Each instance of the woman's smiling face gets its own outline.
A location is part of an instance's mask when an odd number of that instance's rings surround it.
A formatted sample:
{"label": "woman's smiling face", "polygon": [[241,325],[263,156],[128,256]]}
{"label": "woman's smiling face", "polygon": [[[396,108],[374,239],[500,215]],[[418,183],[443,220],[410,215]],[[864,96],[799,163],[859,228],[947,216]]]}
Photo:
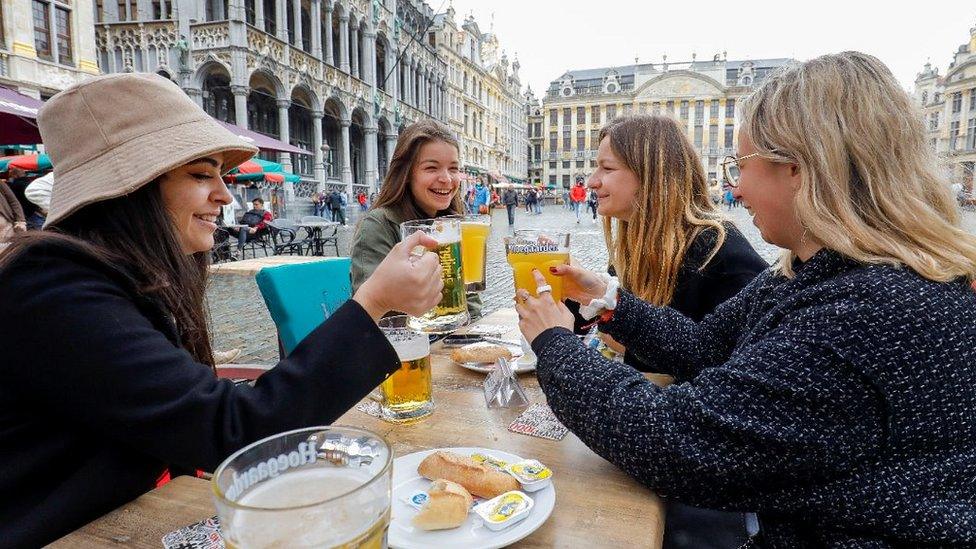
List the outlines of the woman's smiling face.
{"label": "woman's smiling face", "polygon": [[604,137],[599,146],[597,160],[598,166],[588,181],[588,187],[596,192],[598,200],[597,214],[624,220],[629,220],[634,211],[637,194],[640,184],[638,177],[615,153],[612,148],[609,137]]}
{"label": "woman's smiling face", "polygon": [[449,208],[459,187],[460,179],[459,157],[457,148],[453,145],[443,141],[436,140],[423,144],[419,150],[411,172],[410,190],[418,206],[430,217],[434,217],[438,211],[445,210]]}
{"label": "woman's smiling face", "polygon": [[220,152],[193,161],[170,171],[163,175],[159,183],[162,200],[176,230],[184,253],[191,254],[210,250],[214,244],[213,234],[217,227],[216,220],[222,206],[230,203],[232,199],[221,177],[223,156]]}

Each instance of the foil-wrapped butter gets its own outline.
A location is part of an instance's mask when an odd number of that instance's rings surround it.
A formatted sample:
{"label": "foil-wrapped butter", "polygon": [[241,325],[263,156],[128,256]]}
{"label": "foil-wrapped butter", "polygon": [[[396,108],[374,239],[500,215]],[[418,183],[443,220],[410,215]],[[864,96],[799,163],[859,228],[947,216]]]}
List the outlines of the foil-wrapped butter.
{"label": "foil-wrapped butter", "polygon": [[551,485],[552,471],[538,460],[523,460],[509,465],[507,471],[520,482],[524,490],[531,492],[537,491]]}
{"label": "foil-wrapped butter", "polygon": [[510,491],[478,505],[474,509],[488,529],[496,531],[505,529],[526,518],[534,505],[532,498],[519,491]]}
{"label": "foil-wrapped butter", "polygon": [[508,463],[486,454],[475,453],[470,456],[474,461],[495,469],[501,472],[507,472]]}

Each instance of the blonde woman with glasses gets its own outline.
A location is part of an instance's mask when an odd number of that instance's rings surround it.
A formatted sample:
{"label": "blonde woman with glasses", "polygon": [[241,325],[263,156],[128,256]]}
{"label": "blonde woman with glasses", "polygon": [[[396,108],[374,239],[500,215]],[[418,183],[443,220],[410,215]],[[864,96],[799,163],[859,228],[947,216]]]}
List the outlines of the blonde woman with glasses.
{"label": "blonde woman with glasses", "polygon": [[538,355],[537,377],[556,416],[593,449],[663,495],[696,505],[759,513],[760,531],[750,542],[757,547],[879,547],[976,544],[976,294],[969,285],[976,277],[976,236],[963,231],[949,187],[936,168],[936,157],[925,141],[921,115],[888,69],[873,56],[849,52],[816,58],[773,76],[743,104],[738,155],[728,163],[735,190],[765,240],[785,249],[778,263],[698,323],[669,308],[650,305],[594,274],[575,267],[560,268],[569,297],[585,304],[602,329],[664,370],[691,380],[662,390],[639,373],[585,349],[571,332],[572,314],[548,297],[519,296],[520,327]]}

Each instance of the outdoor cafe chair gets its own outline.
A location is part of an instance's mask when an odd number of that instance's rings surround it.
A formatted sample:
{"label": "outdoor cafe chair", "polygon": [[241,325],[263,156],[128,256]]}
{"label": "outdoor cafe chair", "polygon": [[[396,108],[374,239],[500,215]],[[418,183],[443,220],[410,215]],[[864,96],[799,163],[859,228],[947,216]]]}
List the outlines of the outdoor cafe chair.
{"label": "outdoor cafe chair", "polygon": [[[265,257],[272,254],[268,252],[272,245],[269,239],[269,233],[267,230],[266,232],[257,234],[254,238],[248,240],[241,250],[241,259],[245,259],[248,251],[250,251],[253,259],[257,257],[256,249],[261,248]],[[247,227],[243,227],[239,230],[247,230]]]}
{"label": "outdoor cafe chair", "polygon": [[233,261],[236,259],[232,253],[238,239],[232,238],[228,231],[222,227],[218,227],[214,233],[214,245],[211,251],[213,264],[226,261]]}
{"label": "outdoor cafe chair", "polygon": [[339,257],[338,238],[338,230],[339,224],[320,216],[309,215],[301,217],[301,223],[334,223],[331,227],[327,228],[315,227],[314,228],[304,227],[312,240],[314,250],[319,254],[323,254],[324,247],[328,245],[334,247],[336,256]]}
{"label": "outdoor cafe chair", "polygon": [[299,238],[299,226],[291,220],[279,218],[272,221],[268,224],[269,226],[273,251],[275,255],[289,254],[304,255],[306,249],[311,250],[311,241],[305,237]]}

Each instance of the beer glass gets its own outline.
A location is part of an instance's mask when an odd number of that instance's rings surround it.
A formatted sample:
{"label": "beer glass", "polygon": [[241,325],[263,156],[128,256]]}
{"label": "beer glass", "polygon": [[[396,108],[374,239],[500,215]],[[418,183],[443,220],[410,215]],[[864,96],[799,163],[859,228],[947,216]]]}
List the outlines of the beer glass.
{"label": "beer glass", "polygon": [[486,287],[486,267],[487,245],[491,229],[491,219],[489,215],[474,214],[462,216],[461,221],[461,236],[462,268],[466,291],[477,292],[484,291]]}
{"label": "beer glass", "polygon": [[438,245],[434,252],[438,255],[441,266],[441,273],[444,284],[441,301],[431,311],[420,317],[412,317],[409,324],[412,328],[428,333],[450,333],[465,325],[469,320],[462,270],[461,251],[461,220],[457,216],[404,222],[400,224],[402,238],[405,239],[416,231],[421,231],[437,241]]}
{"label": "beer glass", "polygon": [[426,333],[416,331],[409,326],[410,317],[405,314],[380,319],[378,325],[395,350],[400,360],[400,368],[390,376],[381,384],[379,400],[384,420],[396,423],[410,423],[428,417],[433,411],[431,369],[429,339]]}
{"label": "beer glass", "polygon": [[299,429],[264,438],[234,453],[218,467],[212,478],[213,495],[226,547],[244,549],[278,547],[315,547],[353,549],[386,549],[390,518],[393,451],[384,438],[370,431],[344,426],[323,426]]}
{"label": "beer glass", "polygon": [[569,234],[539,230],[518,230],[511,236],[505,238],[506,252],[507,259],[513,270],[515,289],[526,289],[532,296],[537,296],[537,284],[532,273],[533,269],[538,269],[552,288],[551,294],[553,299],[559,302],[562,298],[562,279],[549,271],[549,267],[570,263]]}

